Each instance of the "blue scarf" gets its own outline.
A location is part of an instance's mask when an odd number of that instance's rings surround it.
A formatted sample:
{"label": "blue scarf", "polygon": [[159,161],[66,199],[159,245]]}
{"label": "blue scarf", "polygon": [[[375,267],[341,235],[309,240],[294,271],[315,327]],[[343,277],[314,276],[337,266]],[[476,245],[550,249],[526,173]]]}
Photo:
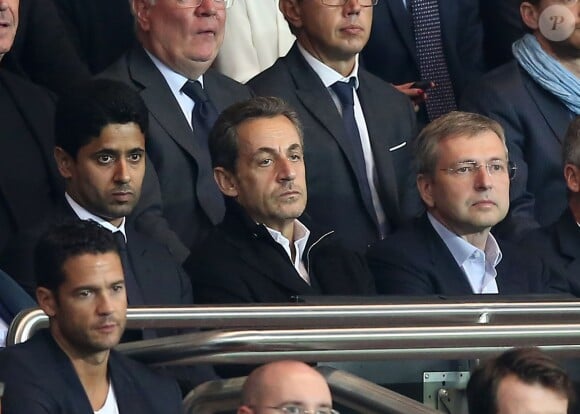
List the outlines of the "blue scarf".
{"label": "blue scarf", "polygon": [[572,113],[576,115],[580,114],[580,79],[542,49],[536,37],[530,34],[526,34],[525,36],[515,42],[511,48],[516,59],[525,71],[541,86],[560,100]]}

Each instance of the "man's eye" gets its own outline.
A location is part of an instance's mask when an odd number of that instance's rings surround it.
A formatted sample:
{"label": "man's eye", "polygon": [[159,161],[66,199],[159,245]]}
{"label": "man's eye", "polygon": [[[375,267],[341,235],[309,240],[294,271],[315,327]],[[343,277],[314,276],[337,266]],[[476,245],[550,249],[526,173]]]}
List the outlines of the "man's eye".
{"label": "man's eye", "polygon": [[82,290],[78,292],[78,296],[82,298],[86,298],[90,297],[92,292],[89,290]]}
{"label": "man's eye", "polygon": [[463,166],[459,166],[454,169],[458,174],[465,174],[469,173],[473,171],[474,167],[470,165],[465,165]]}
{"label": "man's eye", "polygon": [[505,166],[503,164],[499,163],[494,163],[489,166],[490,169],[495,172],[502,172],[505,170]]}
{"label": "man's eye", "polygon": [[295,161],[300,161],[302,159],[302,155],[300,154],[294,154],[290,155],[290,160]]}
{"label": "man's eye", "polygon": [[116,285],[112,287],[112,290],[115,292],[119,292],[123,291],[124,286],[120,284],[118,285]]}
{"label": "man's eye", "polygon": [[301,407],[292,405],[288,405],[283,407],[283,412],[286,414],[301,414],[303,413],[303,409]]}
{"label": "man's eye", "polygon": [[139,162],[142,158],[142,154],[138,153],[133,153],[135,154],[130,154],[128,158],[129,158],[129,161],[135,163]]}
{"label": "man's eye", "polygon": [[114,159],[111,155],[106,154],[102,154],[97,157],[97,161],[102,164],[107,164],[111,163]]}
{"label": "man's eye", "polygon": [[259,165],[262,166],[270,166],[272,163],[273,162],[272,159],[262,159],[264,160],[259,160]]}

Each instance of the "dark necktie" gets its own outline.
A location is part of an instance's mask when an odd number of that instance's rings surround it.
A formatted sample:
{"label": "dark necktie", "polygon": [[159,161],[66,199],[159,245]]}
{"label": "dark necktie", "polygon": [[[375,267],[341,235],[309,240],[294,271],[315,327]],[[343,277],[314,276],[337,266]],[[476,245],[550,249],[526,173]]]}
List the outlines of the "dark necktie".
{"label": "dark necktie", "polygon": [[451,80],[443,48],[440,17],[438,0],[409,0],[414,32],[416,51],[419,61],[420,79],[432,81],[436,84],[435,88],[429,90],[426,106],[429,119],[433,120],[457,108]]}
{"label": "dark necktie", "polygon": [[372,200],[371,192],[366,170],[366,164],[362,147],[360,134],[356,123],[354,111],[354,99],[353,95],[355,82],[355,78],[351,78],[348,83],[339,81],[330,86],[340,100],[342,110],[342,117],[349,141],[351,149],[351,154],[354,161],[355,173],[364,203],[376,222],[376,214]]}
{"label": "dark necktie", "polygon": [[210,219],[215,224],[219,223],[223,217],[225,210],[223,196],[217,187],[213,177],[213,170],[209,153],[208,144],[208,140],[209,134],[218,117],[218,112],[202,87],[199,81],[188,80],[180,90],[194,101],[194,107],[192,113],[192,126],[194,133],[194,137],[198,142],[202,149],[203,153],[196,158],[198,165],[198,176],[196,186],[196,193],[199,204]]}
{"label": "dark necktie", "polygon": [[131,306],[140,306],[145,304],[142,292],[140,286],[138,285],[128,253],[125,238],[121,231],[115,231],[113,234],[118,247],[123,269],[126,289],[127,293],[128,303]]}

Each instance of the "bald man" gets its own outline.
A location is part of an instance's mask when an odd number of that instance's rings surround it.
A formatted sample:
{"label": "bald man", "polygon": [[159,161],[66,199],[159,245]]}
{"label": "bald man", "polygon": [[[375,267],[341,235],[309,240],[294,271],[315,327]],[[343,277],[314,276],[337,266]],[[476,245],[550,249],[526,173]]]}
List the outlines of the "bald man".
{"label": "bald man", "polygon": [[332,408],[332,399],[330,390],[323,376],[314,369],[304,363],[296,361],[279,361],[264,365],[254,370],[248,377],[243,387],[242,394],[242,404],[238,409],[237,414],[259,414],[269,412],[273,409],[282,413],[300,413],[307,412],[319,414],[340,414]]}

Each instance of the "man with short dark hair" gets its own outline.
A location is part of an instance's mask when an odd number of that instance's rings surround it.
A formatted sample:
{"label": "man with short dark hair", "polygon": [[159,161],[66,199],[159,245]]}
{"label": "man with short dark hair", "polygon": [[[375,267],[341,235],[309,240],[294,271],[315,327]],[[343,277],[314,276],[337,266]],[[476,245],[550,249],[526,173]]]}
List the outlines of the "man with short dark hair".
{"label": "man with short dark hair", "polygon": [[308,174],[309,200],[306,212],[319,224],[335,230],[347,247],[363,253],[370,243],[381,239],[398,227],[403,220],[414,216],[419,209],[414,185],[409,174],[411,159],[411,143],[416,134],[416,118],[410,100],[387,83],[359,67],[359,54],[369,39],[375,0],[280,0],[280,8],[296,37],[296,42],[286,56],[278,59],[274,65],[247,83],[260,96],[276,96],[283,99],[296,109],[304,126],[305,136],[304,152]]}
{"label": "man with short dark hair", "polygon": [[484,362],[473,371],[467,387],[469,414],[510,414],[533,413],[567,414],[569,405],[574,401],[574,394],[572,383],[564,369],[557,362],[537,348],[514,348]]}
{"label": "man with short dark hair", "polygon": [[77,221],[51,228],[39,241],[35,256],[36,266],[44,271],[39,273],[36,295],[40,307],[49,317],[49,329],[41,331],[24,343],[9,347],[0,353],[0,380],[6,385],[2,403],[5,414],[75,414],[79,413],[128,414],[177,414],[182,412],[180,391],[176,383],[153,373],[145,367],[119,354],[112,349],[117,345],[125,327],[127,303],[123,271],[117,245],[111,232],[90,221]]}
{"label": "man with short dark hair", "polygon": [[236,414],[259,414],[274,411],[286,413],[338,414],[340,413],[332,408],[332,396],[325,378],[313,368],[302,362],[289,360],[272,362],[258,367],[247,377],[242,390],[242,402]]}
{"label": "man with short dark hair", "polygon": [[97,222],[116,235],[122,254],[129,304],[133,306],[171,304],[192,304],[191,286],[179,264],[166,247],[137,232],[127,218],[132,212],[139,200],[143,178],[145,174],[145,136],[148,125],[148,112],[139,95],[125,84],[114,81],[101,79],[90,81],[73,88],[59,100],[55,117],[56,145],[54,153],[60,173],[65,181],[66,191],[55,209],[41,212],[46,216],[44,224],[24,234],[11,244],[4,259],[4,269],[31,293],[35,290],[35,274],[43,272],[43,268],[33,269],[31,258],[36,241],[47,225],[67,219],[90,220]]}
{"label": "man with short dark hair", "polygon": [[554,279],[542,261],[513,245],[496,239],[491,233],[491,229],[506,216],[509,206],[509,186],[516,167],[509,160],[502,128],[497,122],[481,115],[461,112],[452,112],[432,122],[421,132],[416,141],[415,155],[417,187],[427,210],[426,214],[412,222],[408,227],[396,232],[370,248],[367,257],[376,279],[379,292],[385,294],[428,295],[515,294],[548,293],[555,291],[567,291],[567,284],[559,278]]}
{"label": "man with short dark hair", "polygon": [[333,231],[320,231],[302,215],[307,203],[306,173],[304,163],[302,130],[296,114],[282,100],[272,97],[258,97],[232,106],[223,112],[212,131],[209,144],[217,185],[226,197],[226,214],[224,220],[210,235],[201,248],[194,250],[184,266],[190,275],[195,293],[195,300],[202,303],[287,302],[300,295],[349,295],[374,293],[374,285],[363,258],[357,254],[346,249],[337,240]]}
{"label": "man with short dark hair", "polygon": [[228,106],[251,96],[247,87],[211,69],[222,42],[225,30],[226,9],[232,4],[232,0],[130,0],[136,24],[137,45],[126,53],[100,76],[122,81],[136,90],[145,102],[150,114],[151,125],[148,136],[149,145],[147,151],[152,167],[145,179],[143,196],[135,213],[135,219],[139,229],[169,246],[181,262],[187,258],[190,247],[202,241],[212,227],[222,220],[224,212],[223,197],[214,182],[207,144],[207,136],[219,113]]}
{"label": "man with short dark hair", "polygon": [[561,157],[562,144],[566,130],[573,117],[580,114],[580,2],[573,0],[520,0],[520,17],[530,33],[515,42],[512,47],[515,59],[482,77],[480,81],[466,89],[460,107],[467,111],[481,113],[498,121],[504,128],[511,159],[518,165],[518,174],[512,183],[510,210],[506,218],[495,230],[500,235],[511,240],[522,239],[526,232],[538,227],[552,224],[566,208],[566,188],[561,176],[563,167]]}

